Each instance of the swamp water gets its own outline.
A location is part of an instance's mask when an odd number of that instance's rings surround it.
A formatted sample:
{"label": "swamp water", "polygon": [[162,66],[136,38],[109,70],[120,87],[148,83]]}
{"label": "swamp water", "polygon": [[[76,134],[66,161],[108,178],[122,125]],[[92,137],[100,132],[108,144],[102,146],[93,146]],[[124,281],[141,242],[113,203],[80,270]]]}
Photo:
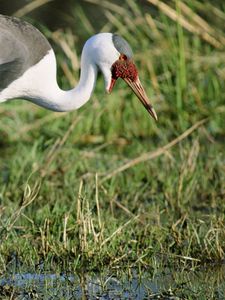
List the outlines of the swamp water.
{"label": "swamp water", "polygon": [[211,265],[208,267],[203,267],[197,271],[164,271],[150,276],[147,271],[138,275],[136,270],[132,270],[130,275],[122,275],[118,277],[104,274],[105,275],[77,275],[29,273],[23,273],[5,274],[0,277],[0,299],[13,299],[17,300],[36,299],[41,299],[45,300],[54,299],[92,299],[106,300],[133,299],[143,300],[146,299],[166,299],[170,300],[187,299],[225,299],[225,264],[219,265]]}

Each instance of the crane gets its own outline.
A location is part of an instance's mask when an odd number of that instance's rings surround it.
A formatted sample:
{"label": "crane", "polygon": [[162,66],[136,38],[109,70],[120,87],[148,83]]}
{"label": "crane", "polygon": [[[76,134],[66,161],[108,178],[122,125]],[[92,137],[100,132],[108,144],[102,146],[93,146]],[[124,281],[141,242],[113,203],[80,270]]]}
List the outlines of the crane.
{"label": "crane", "polygon": [[156,121],[158,116],[150,103],[139,78],[137,69],[132,59],[133,55],[132,49],[125,39],[116,34],[108,33],[99,33],[89,38],[84,45],[81,56],[81,70],[79,82],[77,86],[67,91],[60,89],[57,83],[56,70],[56,60],[54,52],[48,41],[40,31],[29,23],[15,17],[0,15],[0,103],[11,99],[20,98],[30,101],[40,106],[50,110],[59,112],[77,109],[84,105],[90,98],[95,86],[98,71],[102,72],[104,79],[106,92],[111,93],[118,78],[122,78],[137,96],[146,109]]}

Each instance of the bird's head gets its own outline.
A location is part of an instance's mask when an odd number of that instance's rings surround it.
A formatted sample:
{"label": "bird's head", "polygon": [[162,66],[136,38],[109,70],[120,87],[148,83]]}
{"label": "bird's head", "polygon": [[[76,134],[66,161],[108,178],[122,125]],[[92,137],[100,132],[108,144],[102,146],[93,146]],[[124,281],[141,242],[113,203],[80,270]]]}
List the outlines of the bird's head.
{"label": "bird's head", "polygon": [[105,82],[106,92],[111,93],[118,78],[122,78],[128,85],[136,95],[139,99],[146,109],[155,120],[157,120],[157,115],[149,100],[141,83],[139,78],[137,69],[132,59],[133,55],[132,49],[126,40],[116,34],[106,33],[101,33],[94,36],[90,39],[87,42],[92,53],[92,58],[96,64],[103,74]]}

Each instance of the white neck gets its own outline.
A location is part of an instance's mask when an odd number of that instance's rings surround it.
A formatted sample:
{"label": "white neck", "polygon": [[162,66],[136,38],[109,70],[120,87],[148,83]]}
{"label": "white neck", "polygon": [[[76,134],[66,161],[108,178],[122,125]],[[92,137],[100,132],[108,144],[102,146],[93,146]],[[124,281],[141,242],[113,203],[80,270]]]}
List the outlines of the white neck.
{"label": "white neck", "polygon": [[0,102],[8,99],[19,98],[23,98],[50,110],[63,112],[77,109],[86,103],[90,98],[95,86],[97,75],[97,66],[87,57],[82,57],[81,62],[81,73],[78,85],[73,89],[66,91],[61,90],[57,84],[56,75],[56,62],[53,50],[50,50],[48,54],[37,64],[24,73],[21,77],[8,86],[0,95]]}
{"label": "white neck", "polygon": [[[45,108],[56,111],[68,111],[72,110],[77,109],[86,103],[90,98],[95,86],[97,77],[97,69],[96,65],[91,62],[87,57],[82,57],[81,62],[81,72],[80,79],[78,85],[74,88],[70,90],[66,91],[60,89],[57,83],[56,78],[56,67],[55,56],[52,49],[47,56],[40,63],[42,63],[45,70],[46,76],[44,84],[34,97],[30,98],[31,101]],[[51,63],[52,65],[52,70],[49,70]],[[41,65],[38,66],[42,67]]]}

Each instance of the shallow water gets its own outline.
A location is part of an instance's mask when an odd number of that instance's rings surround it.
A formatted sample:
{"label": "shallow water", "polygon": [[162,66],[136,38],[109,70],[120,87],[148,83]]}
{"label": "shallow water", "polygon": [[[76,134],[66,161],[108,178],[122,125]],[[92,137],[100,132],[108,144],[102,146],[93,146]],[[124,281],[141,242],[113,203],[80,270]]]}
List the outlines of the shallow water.
{"label": "shallow water", "polygon": [[153,277],[146,272],[138,276],[136,271],[132,271],[132,275],[128,277],[125,274],[119,278],[113,276],[101,275],[84,275],[80,276],[76,275],[53,274],[17,273],[0,277],[0,296],[7,296],[11,299],[23,300],[28,299],[92,299],[108,300],[131,299],[136,299],[140,300],[149,299],[166,299],[170,300],[187,299],[225,299],[225,265],[213,266],[209,268],[203,268],[197,271],[173,272],[160,272]]}

